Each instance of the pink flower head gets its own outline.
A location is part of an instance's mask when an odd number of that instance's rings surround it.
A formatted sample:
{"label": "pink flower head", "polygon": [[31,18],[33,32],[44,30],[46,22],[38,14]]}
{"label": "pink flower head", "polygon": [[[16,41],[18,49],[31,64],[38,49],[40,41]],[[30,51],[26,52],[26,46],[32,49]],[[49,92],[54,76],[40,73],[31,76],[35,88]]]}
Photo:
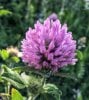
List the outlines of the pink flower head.
{"label": "pink flower head", "polygon": [[56,71],[60,68],[65,66],[69,64],[75,64],[76,61],[75,56],[76,46],[76,42],[72,37],[72,33],[68,31],[67,25],[65,24],[64,23],[63,27],[58,19],[54,20],[56,21],[50,20],[50,18],[47,18],[42,25],[38,20],[37,22],[34,26],[34,29],[30,28],[29,29],[26,33],[26,36],[24,40],[23,38],[22,45],[22,54],[23,54],[22,58],[23,62],[27,63],[28,64],[32,67],[36,69],[40,69],[44,68],[49,69]]}

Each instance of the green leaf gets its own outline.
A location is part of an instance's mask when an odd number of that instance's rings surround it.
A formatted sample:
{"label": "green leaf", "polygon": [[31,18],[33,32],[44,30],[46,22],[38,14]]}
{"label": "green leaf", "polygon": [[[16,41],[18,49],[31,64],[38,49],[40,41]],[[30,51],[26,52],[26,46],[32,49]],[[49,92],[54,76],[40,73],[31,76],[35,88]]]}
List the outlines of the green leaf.
{"label": "green leaf", "polygon": [[19,67],[18,65],[17,67],[13,67],[12,70],[14,71],[21,72],[27,70],[29,70],[23,66]]}
{"label": "green leaf", "polygon": [[77,58],[78,56],[79,60],[83,60],[84,58],[84,56],[82,52],[78,50],[77,51]]}
{"label": "green leaf", "polygon": [[80,61],[77,65],[76,71],[77,77],[78,78],[83,78],[83,76],[85,72],[84,62]]}
{"label": "green leaf", "polygon": [[11,100],[23,100],[23,96],[21,95],[19,91],[13,88],[12,87],[11,96]]}
{"label": "green leaf", "polygon": [[14,86],[19,89],[21,89],[25,88],[24,84],[22,84],[18,82],[16,82],[16,80],[11,79],[7,77],[3,77],[2,75],[2,79],[8,81],[9,82]]}
{"label": "green leaf", "polygon": [[6,50],[2,49],[4,50],[0,50],[0,54],[3,60],[5,60],[9,58],[9,54]]}
{"label": "green leaf", "polygon": [[3,9],[1,10],[0,11],[0,16],[5,16],[9,14],[12,14],[12,12],[8,10]]}
{"label": "green leaf", "polygon": [[29,86],[29,84],[31,80],[30,81],[30,76],[26,75],[24,71],[21,75],[22,79],[23,77],[24,83],[26,86]]}
{"label": "green leaf", "polygon": [[0,83],[2,80],[2,78],[0,74]]}
{"label": "green leaf", "polygon": [[18,57],[15,56],[11,58],[14,62],[18,63],[20,60]]}
{"label": "green leaf", "polygon": [[43,89],[44,92],[43,93],[49,94],[53,96],[55,99],[56,100],[60,100],[60,97],[61,93],[57,87],[56,85],[52,84],[44,84]]}
{"label": "green leaf", "polygon": [[11,83],[12,85],[20,89],[25,88],[24,80],[23,79],[16,71],[12,71],[11,69],[4,65],[1,67],[5,70],[3,74],[2,73],[2,78],[7,81]]}

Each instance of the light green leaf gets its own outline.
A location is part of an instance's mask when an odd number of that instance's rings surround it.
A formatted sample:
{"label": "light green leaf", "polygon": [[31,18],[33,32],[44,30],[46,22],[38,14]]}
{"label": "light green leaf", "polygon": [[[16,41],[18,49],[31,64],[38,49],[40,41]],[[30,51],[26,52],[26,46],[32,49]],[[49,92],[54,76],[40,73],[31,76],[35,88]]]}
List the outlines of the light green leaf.
{"label": "light green leaf", "polygon": [[0,16],[5,16],[9,14],[13,14],[12,13],[11,11],[5,9],[1,9],[0,12]]}
{"label": "light green leaf", "polygon": [[0,54],[3,60],[5,60],[9,58],[9,54],[6,50],[2,49],[4,50],[0,50]]}
{"label": "light green leaf", "polygon": [[18,57],[15,56],[11,58],[14,62],[18,63],[20,60]]}
{"label": "light green leaf", "polygon": [[84,58],[84,56],[82,52],[78,50],[77,51],[77,58],[78,56],[79,60],[83,60]]}
{"label": "light green leaf", "polygon": [[11,96],[11,100],[23,100],[23,96],[21,95],[19,91],[13,88],[12,87]]}
{"label": "light green leaf", "polygon": [[23,77],[24,83],[25,85],[29,86],[29,82],[31,81],[30,78],[30,76],[26,75],[25,72],[21,74],[22,79]]}

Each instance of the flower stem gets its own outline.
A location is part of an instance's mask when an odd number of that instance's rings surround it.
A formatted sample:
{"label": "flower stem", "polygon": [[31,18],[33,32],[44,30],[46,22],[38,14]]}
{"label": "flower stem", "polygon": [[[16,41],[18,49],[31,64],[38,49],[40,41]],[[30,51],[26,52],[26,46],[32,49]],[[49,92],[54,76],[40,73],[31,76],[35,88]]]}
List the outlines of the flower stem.
{"label": "flower stem", "polygon": [[7,95],[5,95],[7,99],[8,100],[9,100],[9,97],[10,85],[8,82],[5,87],[5,94],[9,94]]}

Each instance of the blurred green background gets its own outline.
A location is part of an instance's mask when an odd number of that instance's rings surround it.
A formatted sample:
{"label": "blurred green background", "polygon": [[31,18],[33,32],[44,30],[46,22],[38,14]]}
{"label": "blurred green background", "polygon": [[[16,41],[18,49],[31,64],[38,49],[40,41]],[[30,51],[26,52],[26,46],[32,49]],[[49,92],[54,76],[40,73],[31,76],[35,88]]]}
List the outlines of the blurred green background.
{"label": "blurred green background", "polygon": [[[64,100],[89,100],[89,9],[85,7],[88,2],[86,2],[83,0],[0,0],[0,49],[6,48],[10,46],[18,46],[16,47],[20,48],[21,41],[25,35],[26,30],[27,32],[28,27],[33,27],[35,22],[38,20],[43,21],[47,18],[50,14],[55,13],[57,14],[59,19],[60,19],[62,24],[65,23],[67,23],[69,28],[69,31],[72,31],[74,39],[76,39],[77,43],[77,55],[78,61],[76,65],[74,66],[67,67],[60,70],[60,71],[71,74],[72,76],[70,77],[75,77],[76,79],[67,78],[59,77],[50,79],[50,81],[54,82],[59,88],[61,91],[62,89],[62,94],[61,99]],[[0,64],[2,63],[0,60]]]}

